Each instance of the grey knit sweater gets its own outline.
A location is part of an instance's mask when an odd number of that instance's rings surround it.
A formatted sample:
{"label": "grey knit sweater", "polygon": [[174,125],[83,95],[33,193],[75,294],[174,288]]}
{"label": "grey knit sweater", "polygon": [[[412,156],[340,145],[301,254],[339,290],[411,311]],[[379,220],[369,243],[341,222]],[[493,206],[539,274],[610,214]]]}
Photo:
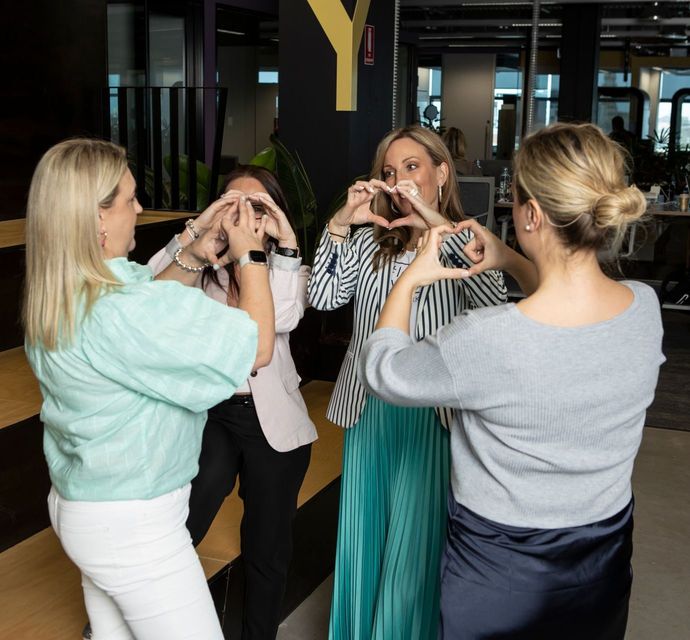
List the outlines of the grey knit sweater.
{"label": "grey knit sweater", "polygon": [[626,282],[635,295],[631,306],[612,320],[574,328],[554,327],[531,320],[511,304],[465,312],[435,335],[416,343],[404,333],[394,329],[380,329],[371,336],[363,349],[359,375],[368,391],[390,403],[407,406],[449,406],[456,409],[451,429],[452,487],[455,500],[480,515],[503,524],[523,527],[558,528],[592,523],[617,513],[631,500],[631,473],[642,435],[646,409],[653,400],[660,365],[665,361],[660,347],[663,333],[657,297],[651,288],[638,282]]}

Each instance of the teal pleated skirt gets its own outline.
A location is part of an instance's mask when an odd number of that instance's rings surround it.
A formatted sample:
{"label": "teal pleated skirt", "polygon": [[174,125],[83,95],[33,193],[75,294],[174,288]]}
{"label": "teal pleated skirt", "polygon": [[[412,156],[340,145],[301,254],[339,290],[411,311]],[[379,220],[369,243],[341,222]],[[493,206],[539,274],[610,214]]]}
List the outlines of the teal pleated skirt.
{"label": "teal pleated skirt", "polygon": [[433,409],[396,407],[369,396],[358,423],[345,434],[334,586],[329,631],[329,640],[436,640],[439,620],[440,560],[446,537],[447,501],[449,482],[449,433],[442,426]]}

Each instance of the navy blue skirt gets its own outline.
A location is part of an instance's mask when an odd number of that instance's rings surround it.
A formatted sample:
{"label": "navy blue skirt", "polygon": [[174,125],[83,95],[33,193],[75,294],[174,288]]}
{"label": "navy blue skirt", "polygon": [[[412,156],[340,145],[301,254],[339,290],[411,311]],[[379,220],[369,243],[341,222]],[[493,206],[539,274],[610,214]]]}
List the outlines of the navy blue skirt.
{"label": "navy blue skirt", "polygon": [[589,525],[559,529],[538,529],[507,526],[484,518],[457,503],[451,495],[449,501],[448,538],[441,565],[441,637],[448,640],[624,640],[632,576],[630,561],[632,553],[633,501],[613,517]]}

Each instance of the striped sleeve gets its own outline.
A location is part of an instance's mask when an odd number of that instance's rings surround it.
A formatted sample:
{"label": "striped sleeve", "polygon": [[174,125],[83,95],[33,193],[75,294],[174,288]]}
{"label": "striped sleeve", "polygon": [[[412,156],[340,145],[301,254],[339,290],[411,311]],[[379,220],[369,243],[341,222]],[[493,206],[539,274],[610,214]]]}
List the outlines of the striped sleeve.
{"label": "striped sleeve", "polygon": [[328,231],[324,228],[316,253],[310,279],[308,285],[309,303],[318,310],[332,310],[347,304],[354,295],[360,266],[359,248],[362,235],[365,229],[360,229],[350,238],[341,243],[333,242]]}

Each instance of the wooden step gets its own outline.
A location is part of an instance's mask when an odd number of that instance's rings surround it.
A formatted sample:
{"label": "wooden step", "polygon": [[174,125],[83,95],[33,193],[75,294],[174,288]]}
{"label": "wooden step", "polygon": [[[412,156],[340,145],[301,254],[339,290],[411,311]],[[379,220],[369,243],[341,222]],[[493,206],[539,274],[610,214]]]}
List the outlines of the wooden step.
{"label": "wooden step", "polygon": [[[25,241],[25,218],[0,221],[0,249],[8,249],[23,246]],[[182,211],[167,211],[145,210],[137,217],[137,226],[142,226],[174,220],[185,220],[190,217],[196,217],[198,214],[194,212]]]}
{"label": "wooden step", "polygon": [[[0,600],[3,604],[3,613],[0,617],[0,637],[16,640],[76,640],[86,620],[78,571],[65,555],[52,529],[45,529],[0,554]],[[302,392],[319,434],[319,439],[313,446],[311,463],[299,496],[300,512],[340,476],[343,432],[325,419],[326,407],[334,385],[329,382],[313,381],[303,387]],[[207,577],[211,580],[217,577],[239,557],[239,529],[242,512],[242,503],[235,491],[224,503],[208,534],[198,549]],[[331,521],[326,528],[333,529],[335,524]],[[319,532],[319,536],[328,534]]]}
{"label": "wooden step", "polygon": [[[0,221],[0,286],[0,298],[4,302],[0,307],[0,351],[17,347],[23,344],[23,333],[19,322],[25,265],[24,264],[25,252],[24,241],[25,219]],[[145,264],[149,258],[166,245],[173,235],[184,230],[183,220],[195,215],[188,212],[160,211],[147,211],[138,216],[136,238],[137,244],[130,256],[132,260]]]}

